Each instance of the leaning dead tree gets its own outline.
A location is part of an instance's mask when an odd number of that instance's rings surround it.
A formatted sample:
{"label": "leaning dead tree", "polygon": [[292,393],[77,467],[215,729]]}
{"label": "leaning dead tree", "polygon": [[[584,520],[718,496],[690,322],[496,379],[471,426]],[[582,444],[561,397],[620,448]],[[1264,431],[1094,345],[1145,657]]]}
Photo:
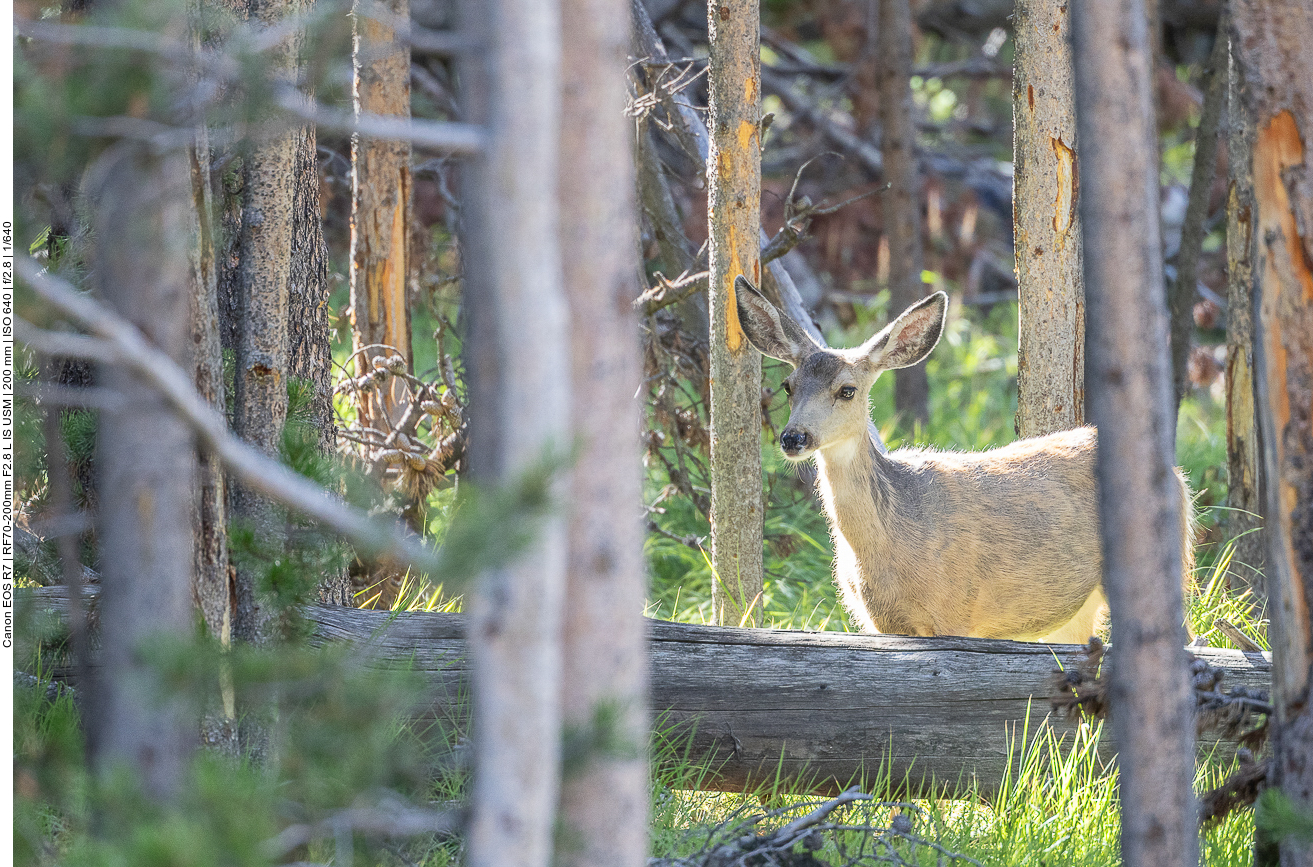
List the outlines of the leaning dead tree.
{"label": "leaning dead tree", "polygon": [[[482,487],[511,483],[549,459],[564,460],[570,447],[570,356],[567,301],[562,288],[558,206],[558,163],[561,93],[561,24],[558,3],[539,0],[470,1],[462,5],[462,28],[482,50],[468,55],[462,70],[468,119],[486,128],[487,150],[469,161],[463,177],[465,359],[470,383],[469,479]],[[511,864],[545,867],[551,860],[559,788],[561,681],[560,631],[567,562],[567,525],[563,517],[550,517],[540,525],[535,539],[515,562],[479,576],[468,600],[472,629],[474,763],[466,860],[472,867]],[[560,497],[565,492],[554,486],[549,496]]]}
{"label": "leaning dead tree", "polygon": [[1091,415],[1098,428],[1099,519],[1103,536],[1104,584],[1111,610],[1113,644],[1110,689],[1114,735],[1119,743],[1123,857],[1128,865],[1197,865],[1199,844],[1193,791],[1194,763],[1189,674],[1183,644],[1181,529],[1185,508],[1173,473],[1174,435],[1166,301],[1158,211],[1158,164],[1151,82],[1151,47],[1142,0],[1087,0],[1075,7],[1073,23],[1078,135],[1082,150],[1081,216],[1084,221]]}
{"label": "leaning dead tree", "polygon": [[1070,36],[1070,6],[1045,0],[1019,0],[1014,13],[1015,61],[1013,82],[1014,156],[1013,234],[1019,302],[1018,390],[1016,429],[1021,437],[1039,436],[1085,424],[1085,315],[1074,85]]}
{"label": "leaning dead tree", "polygon": [[708,5],[710,58],[709,83],[710,148],[707,165],[710,279],[710,404],[713,609],[718,624],[755,625],[759,620],[763,582],[763,498],[760,445],[761,413],[761,361],[743,334],[736,315],[734,279],[743,274],[760,286],[760,40],[759,4],[753,0],[728,0]]}
{"label": "leaning dead tree", "polygon": [[[1313,153],[1313,77],[1313,15],[1306,3],[1241,0],[1233,4],[1233,39],[1244,80],[1241,103],[1254,131],[1249,159],[1253,188],[1250,251],[1255,289],[1254,348],[1267,493],[1267,557],[1276,716],[1272,781],[1302,811],[1313,809],[1313,709],[1308,702],[1313,668],[1313,623],[1308,610],[1313,596]],[[1313,843],[1292,838],[1280,842],[1282,865],[1313,864]]]}

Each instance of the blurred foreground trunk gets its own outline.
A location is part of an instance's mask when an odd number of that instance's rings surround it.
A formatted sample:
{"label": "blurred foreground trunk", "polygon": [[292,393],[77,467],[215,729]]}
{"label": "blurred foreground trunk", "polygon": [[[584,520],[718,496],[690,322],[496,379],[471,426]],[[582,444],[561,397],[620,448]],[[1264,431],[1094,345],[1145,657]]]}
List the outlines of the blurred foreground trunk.
{"label": "blurred foreground trunk", "polygon": [[[470,382],[469,480],[482,488],[511,484],[546,459],[560,460],[570,453],[570,377],[569,311],[562,287],[558,203],[558,156],[560,129],[561,19],[554,0],[470,0],[462,6],[462,27],[481,51],[469,54],[461,72],[467,120],[486,127],[487,151],[469,161],[463,174],[464,355]],[[565,519],[555,516],[544,519],[533,542],[512,564],[480,574],[469,595],[473,705],[473,767],[466,863],[474,867],[511,864],[544,867],[551,862],[559,794],[561,742],[561,610],[566,578],[567,543]],[[548,495],[564,500],[563,486],[554,486]]]}
{"label": "blurred foreground trunk", "polygon": [[1196,867],[1199,851],[1194,783],[1192,702],[1183,626],[1180,536],[1184,508],[1172,469],[1175,431],[1159,221],[1157,137],[1151,90],[1151,49],[1142,0],[1086,0],[1075,7],[1073,25],[1079,136],[1082,149],[1081,216],[1084,223],[1091,417],[1099,428],[1098,473],[1105,588],[1112,613],[1112,667],[1109,691],[1114,735],[1118,743],[1122,813],[1121,851],[1127,867]]}
{"label": "blurred foreground trunk", "polygon": [[562,783],[560,863],[582,867],[642,867],[647,854],[647,630],[642,616],[646,591],[643,543],[639,391],[642,386],[638,317],[632,302],[639,295],[631,127],[624,114],[629,20],[627,0],[562,0],[561,236],[564,279],[571,317],[573,439],[577,449],[570,485],[569,563],[564,610],[562,698],[563,721],[572,758]]}
{"label": "blurred foreground trunk", "polygon": [[[101,412],[96,461],[100,476],[98,526],[102,574],[100,674],[92,690],[93,713],[87,715],[89,752],[94,766],[104,774],[123,761],[134,771],[148,796],[165,801],[179,793],[196,736],[195,721],[175,697],[166,694],[154,665],[163,663],[151,645],[164,639],[187,640],[194,627],[191,579],[194,561],[192,525],[193,482],[197,471],[195,442],[190,428],[177,417],[158,391],[116,365],[105,365],[101,372],[103,388],[118,397],[118,404]],[[105,302],[180,364],[187,365],[191,342],[188,216],[191,186],[187,156],[181,150],[153,156],[131,142],[107,152],[92,170],[96,284]]]}

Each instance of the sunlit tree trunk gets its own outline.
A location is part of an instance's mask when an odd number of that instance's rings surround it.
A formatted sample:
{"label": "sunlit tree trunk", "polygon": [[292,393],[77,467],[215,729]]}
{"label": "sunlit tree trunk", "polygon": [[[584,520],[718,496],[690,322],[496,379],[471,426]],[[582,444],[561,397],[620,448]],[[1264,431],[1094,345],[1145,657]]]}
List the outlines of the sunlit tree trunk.
{"label": "sunlit tree trunk", "polygon": [[1181,535],[1183,503],[1173,470],[1174,421],[1166,303],[1159,224],[1157,138],[1151,91],[1151,53],[1143,0],[1084,0],[1073,9],[1078,135],[1081,145],[1081,216],[1084,223],[1090,411],[1099,429],[1098,476],[1105,586],[1112,614],[1112,650],[1109,694],[1118,752],[1122,809],[1121,853],[1128,867],[1196,867],[1199,855],[1194,780],[1194,723],[1183,625]]}
{"label": "sunlit tree trunk", "polygon": [[[481,51],[468,56],[461,72],[467,119],[487,129],[487,150],[469,162],[462,179],[465,341],[463,345],[470,385],[469,480],[484,487],[512,481],[554,449],[560,459],[569,453],[570,377],[569,312],[562,285],[558,205],[561,21],[557,4],[548,0],[471,0],[462,6],[462,26]],[[473,676],[473,761],[466,863],[475,867],[511,864],[544,867],[551,861],[559,795],[561,679],[560,631],[567,553],[565,521],[556,510],[542,524],[535,542],[513,563],[481,575],[469,596],[470,660]],[[565,492],[557,488],[552,495],[565,502]]]}
{"label": "sunlit tree trunk", "polygon": [[[1276,712],[1272,781],[1305,814],[1313,808],[1313,709],[1308,702],[1313,681],[1313,627],[1309,611],[1313,591],[1313,149],[1313,9],[1298,0],[1238,0],[1233,5],[1235,45],[1245,79],[1241,99],[1254,130],[1249,162],[1253,186],[1252,276],[1255,283],[1254,354],[1266,487],[1270,636],[1273,655],[1273,696]],[[1313,864],[1313,843],[1293,837],[1279,842],[1281,865]]]}
{"label": "sunlit tree trunk", "polygon": [[647,856],[647,654],[643,611],[646,588],[643,548],[639,392],[642,380],[637,313],[633,306],[638,271],[631,128],[624,115],[629,18],[627,0],[562,0],[561,238],[565,287],[570,306],[572,339],[572,433],[577,450],[571,481],[568,571],[563,636],[562,710],[567,742],[573,755],[563,777],[560,862],[581,867],[642,867]]}
{"label": "sunlit tree trunk", "polygon": [[1014,15],[1016,44],[1013,89],[1014,147],[1014,245],[1019,301],[1018,394],[1016,429],[1021,437],[1034,437],[1085,424],[1085,316],[1074,86],[1070,37],[1070,6],[1045,0],[1018,0]]}
{"label": "sunlit tree trunk", "polygon": [[[357,136],[352,141],[352,201],[350,275],[354,350],[381,343],[395,348],[412,368],[409,307],[407,303],[408,267],[407,245],[411,222],[410,143]],[[356,113],[410,117],[409,0],[354,0],[353,92]],[[389,378],[389,390],[371,392],[362,411],[368,424],[387,431],[384,414],[397,421],[402,410],[398,405],[404,385],[399,378]],[[373,359],[392,356],[391,350],[371,349],[356,355],[358,376],[373,370]]]}
{"label": "sunlit tree trunk", "polygon": [[748,343],[738,323],[733,284],[739,274],[760,287],[760,129],[759,4],[753,0],[726,0],[708,5],[710,43],[709,110],[711,141],[707,168],[710,239],[710,268],[711,524],[714,614],[717,624],[753,626],[759,622],[763,581],[763,493],[761,477],[761,357]]}

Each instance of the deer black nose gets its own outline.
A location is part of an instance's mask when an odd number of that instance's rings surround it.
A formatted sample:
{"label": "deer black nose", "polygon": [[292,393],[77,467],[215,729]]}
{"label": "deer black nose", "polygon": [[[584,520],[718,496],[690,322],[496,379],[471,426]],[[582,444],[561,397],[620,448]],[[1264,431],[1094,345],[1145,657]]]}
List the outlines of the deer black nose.
{"label": "deer black nose", "polygon": [[784,451],[791,454],[799,452],[805,449],[808,443],[808,435],[804,432],[793,430],[787,430],[781,434],[780,441],[781,446]]}

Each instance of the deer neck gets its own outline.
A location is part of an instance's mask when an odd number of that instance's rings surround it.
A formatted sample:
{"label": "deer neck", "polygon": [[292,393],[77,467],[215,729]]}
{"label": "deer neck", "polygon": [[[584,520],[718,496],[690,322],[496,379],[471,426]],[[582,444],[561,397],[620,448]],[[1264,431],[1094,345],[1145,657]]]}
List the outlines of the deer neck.
{"label": "deer neck", "polygon": [[863,435],[840,442],[816,453],[819,491],[832,529],[848,539],[868,538],[871,531],[882,528],[894,494],[891,484],[892,460],[881,450],[879,440],[869,430]]}

